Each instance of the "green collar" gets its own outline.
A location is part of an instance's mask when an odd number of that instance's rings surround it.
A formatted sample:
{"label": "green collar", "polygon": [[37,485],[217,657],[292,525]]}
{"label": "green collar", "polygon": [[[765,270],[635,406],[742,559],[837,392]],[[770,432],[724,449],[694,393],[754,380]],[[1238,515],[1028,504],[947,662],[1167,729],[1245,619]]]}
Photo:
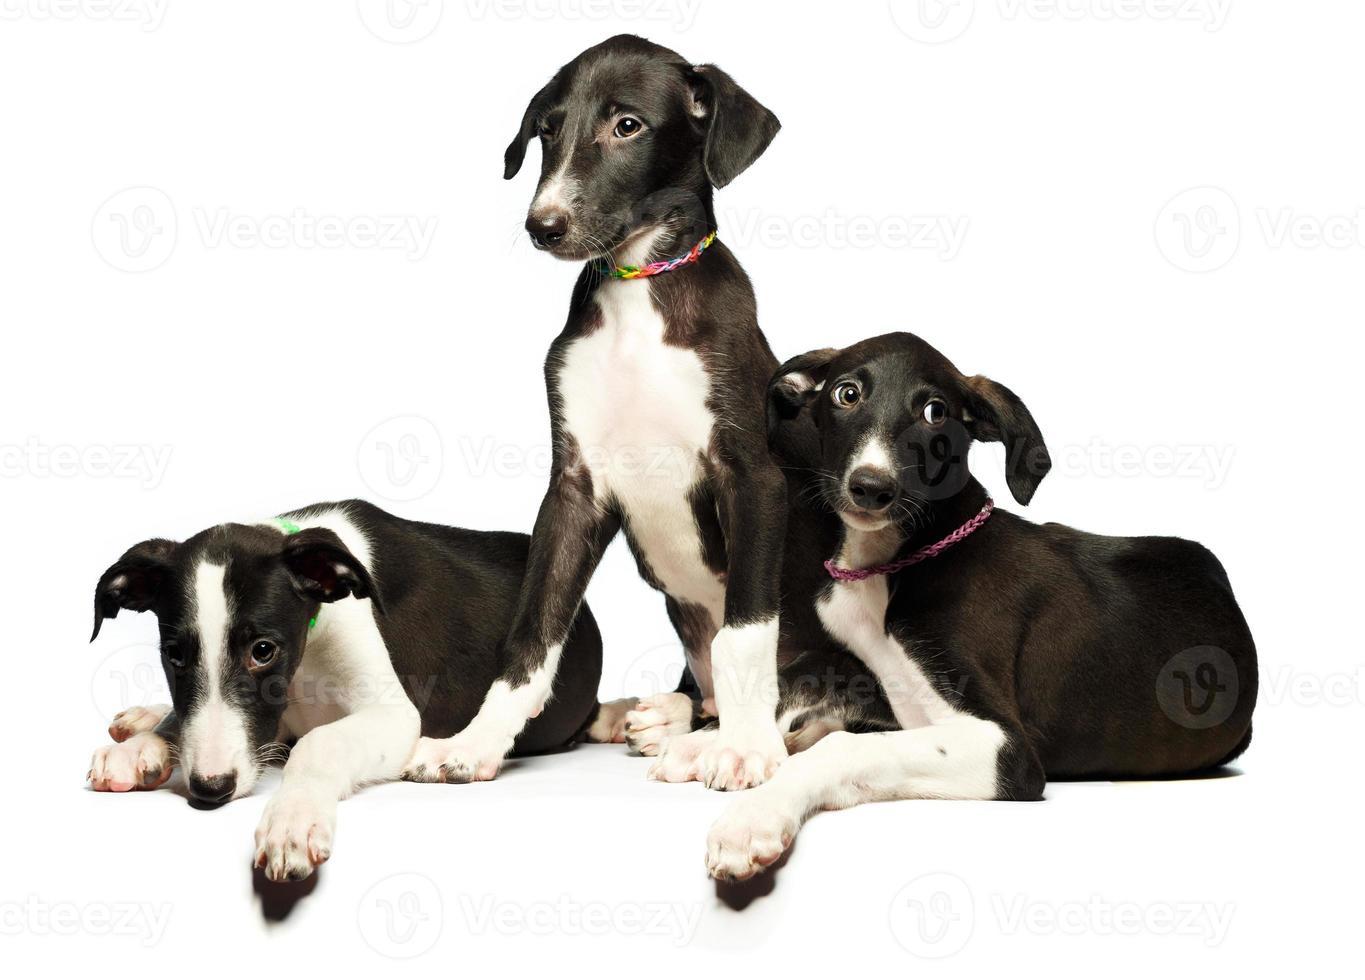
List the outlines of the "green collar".
{"label": "green collar", "polygon": [[[286,535],[291,535],[299,533],[301,529],[298,525],[284,517],[276,517],[272,519]],[[316,627],[320,613],[320,608],[319,612],[310,618],[309,625],[310,631]]]}

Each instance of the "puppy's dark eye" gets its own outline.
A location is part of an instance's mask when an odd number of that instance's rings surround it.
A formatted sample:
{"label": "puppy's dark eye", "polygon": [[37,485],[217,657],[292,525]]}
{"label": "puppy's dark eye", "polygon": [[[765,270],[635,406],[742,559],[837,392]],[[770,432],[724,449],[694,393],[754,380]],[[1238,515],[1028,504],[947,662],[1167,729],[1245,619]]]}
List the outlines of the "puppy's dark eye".
{"label": "puppy's dark eye", "polygon": [[173,644],[163,644],[162,651],[167,661],[174,669],[179,670],[184,668],[186,664],[184,657],[179,648]]}
{"label": "puppy's dark eye", "polygon": [[259,669],[267,667],[274,662],[278,655],[278,647],[270,640],[257,640],[251,647],[248,666],[252,669]]}
{"label": "puppy's dark eye", "polygon": [[844,382],[837,385],[833,391],[833,399],[838,406],[847,408],[855,405],[861,400],[861,390],[857,384],[850,382]]}
{"label": "puppy's dark eye", "polygon": [[643,124],[637,119],[633,117],[623,117],[617,124],[613,132],[616,137],[624,139],[634,136],[640,132],[643,128]]}
{"label": "puppy's dark eye", "polygon": [[946,404],[938,399],[933,399],[926,403],[923,410],[923,417],[926,422],[931,425],[939,425],[947,419],[948,411]]}
{"label": "puppy's dark eye", "polygon": [[554,127],[549,122],[541,122],[538,127],[538,135],[542,138],[553,138],[555,131]]}

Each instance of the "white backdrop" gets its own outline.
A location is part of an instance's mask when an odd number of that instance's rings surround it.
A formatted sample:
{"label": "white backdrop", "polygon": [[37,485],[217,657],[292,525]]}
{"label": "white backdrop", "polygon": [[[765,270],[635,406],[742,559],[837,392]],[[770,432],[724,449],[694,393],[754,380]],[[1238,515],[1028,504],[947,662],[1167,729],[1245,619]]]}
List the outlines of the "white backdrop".
{"label": "white backdrop", "polygon": [[[24,970],[81,962],[106,969],[171,958],[219,976],[295,959],[326,968],[625,970],[691,977],[699,969],[914,970],[928,957],[971,975],[1031,958],[1065,977],[1100,966],[1119,977],[1243,964],[1298,971],[1342,961],[1358,929],[1362,649],[1345,613],[1359,603],[1356,418],[1365,135],[1359,123],[1361,5],[1180,0],[932,0],[827,4],[654,0],[500,0],[194,4],[159,0],[5,0],[0,6],[0,252],[6,373],[0,392],[0,482],[7,659],[5,854],[0,875],[0,943]],[[780,358],[895,328],[921,332],[966,370],[996,376],[1030,404],[1058,461],[1028,514],[1108,533],[1175,533],[1204,541],[1224,560],[1259,643],[1263,679],[1255,742],[1233,778],[1178,783],[1053,785],[1043,805],[899,803],[816,817],[773,882],[742,898],[715,890],[702,871],[704,831],[727,800],[702,789],[646,783],[643,762],[609,746],[513,766],[488,786],[382,786],[341,805],[335,857],[285,918],[250,882],[249,839],[269,788],[212,814],[193,811],[172,791],[117,797],[88,793],[81,779],[112,711],[161,697],[151,618],[123,615],[87,648],[94,580],[129,543],[330,499],[362,495],[407,516],[483,528],[529,529],[549,463],[541,357],[562,322],[575,269],[533,252],[520,229],[539,163],[504,184],[500,157],[532,92],[578,50],[619,31],[633,31],[727,69],[785,123],[767,155],[719,196],[720,232],[755,280],[762,326]],[[618,541],[588,592],[606,638],[606,697],[669,684],[680,653],[663,611]],[[976,456],[1000,496],[999,447]]]}

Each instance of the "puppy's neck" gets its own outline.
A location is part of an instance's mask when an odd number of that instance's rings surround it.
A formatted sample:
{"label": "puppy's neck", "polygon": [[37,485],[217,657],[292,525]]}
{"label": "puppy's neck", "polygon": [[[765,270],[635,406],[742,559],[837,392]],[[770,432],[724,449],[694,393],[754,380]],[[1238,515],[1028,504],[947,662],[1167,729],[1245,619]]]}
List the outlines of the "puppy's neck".
{"label": "puppy's neck", "polygon": [[909,551],[938,542],[966,523],[982,509],[988,496],[983,486],[973,478],[969,477],[963,489],[948,499],[927,504],[923,515],[911,525],[904,528],[906,546]]}
{"label": "puppy's neck", "polygon": [[835,558],[836,563],[846,568],[861,568],[888,563],[901,550],[906,540],[905,531],[894,523],[890,523],[878,530],[869,531],[856,528],[839,519],[844,528],[841,546]]}

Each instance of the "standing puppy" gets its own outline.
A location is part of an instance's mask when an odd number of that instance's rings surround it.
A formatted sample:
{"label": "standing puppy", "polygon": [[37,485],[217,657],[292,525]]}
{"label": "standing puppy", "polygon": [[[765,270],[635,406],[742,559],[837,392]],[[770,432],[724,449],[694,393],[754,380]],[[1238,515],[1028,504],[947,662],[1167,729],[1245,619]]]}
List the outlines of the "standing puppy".
{"label": "standing puppy", "polygon": [[[502,658],[502,673],[470,727],[444,744],[430,746],[427,761],[477,779],[491,779],[525,721],[542,710],[588,581],[612,537],[623,530],[647,582],[662,591],[707,710],[720,714],[720,733],[700,760],[701,778],[715,789],[744,788],[764,781],[787,754],[774,722],[779,582],[786,502],[784,478],[767,453],[763,394],[776,361],[757,325],[752,285],[731,253],[715,236],[712,189],[728,184],[760,155],[779,129],[777,118],[715,66],[689,64],[676,52],[624,34],[591,48],[566,65],[532,98],[506,155],[505,178],[516,175],[532,138],[542,145],[542,173],[525,225],[536,246],[559,258],[586,263],[574,289],[566,325],[545,362],[554,452],[550,486],[534,528],[528,572]],[[686,713],[669,729],[687,731]]]}
{"label": "standing puppy", "polygon": [[[151,789],[165,783],[178,760],[193,798],[213,806],[250,793],[266,763],[288,754],[281,787],[267,805],[256,835],[256,862],[272,880],[304,878],[331,853],[337,802],[362,785],[399,777],[442,782],[447,774],[410,760],[415,746],[448,737],[468,723],[496,673],[496,659],[525,567],[528,539],[522,534],[471,531],[400,519],[360,500],[312,507],[260,524],[219,524],[180,542],[154,538],[132,547],[100,577],[95,594],[95,630],[122,609],[155,612],[173,708],[137,708],[119,715],[109,732],[119,743],[96,751],[89,778],[96,791]],[[572,743],[594,715],[601,660],[600,638],[589,611],[582,607],[567,644],[580,669],[557,685],[555,703],[517,739],[518,752],[548,751]]]}

